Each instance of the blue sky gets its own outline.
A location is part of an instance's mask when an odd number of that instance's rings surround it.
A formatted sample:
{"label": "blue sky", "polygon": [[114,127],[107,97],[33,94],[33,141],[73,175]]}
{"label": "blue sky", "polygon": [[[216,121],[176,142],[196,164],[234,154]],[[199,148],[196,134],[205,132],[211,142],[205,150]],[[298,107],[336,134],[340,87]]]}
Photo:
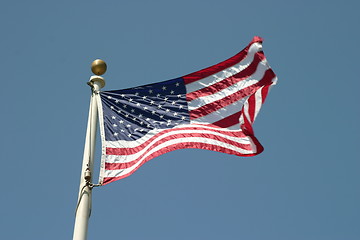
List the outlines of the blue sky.
{"label": "blue sky", "polygon": [[[231,1],[188,1],[98,1],[4,1],[0,10],[2,88],[0,99],[2,103],[1,132],[1,158],[2,193],[0,197],[0,239],[71,239],[72,235],[90,95],[90,91],[86,83],[91,75],[90,64],[96,58],[103,58],[108,64],[105,90],[121,89],[175,78],[217,63],[237,53],[256,35],[264,38],[264,51],[279,80],[271,92],[254,125],[256,135],[266,149],[257,157],[245,158],[197,149],[178,150],[153,159],[128,178],[94,189],[92,215],[90,221],[88,239],[169,240],[187,239],[308,240],[356,240],[360,234],[360,199],[359,150],[360,122],[358,61],[360,34],[358,25],[360,21],[358,1]],[[99,165],[99,150],[95,164]]]}

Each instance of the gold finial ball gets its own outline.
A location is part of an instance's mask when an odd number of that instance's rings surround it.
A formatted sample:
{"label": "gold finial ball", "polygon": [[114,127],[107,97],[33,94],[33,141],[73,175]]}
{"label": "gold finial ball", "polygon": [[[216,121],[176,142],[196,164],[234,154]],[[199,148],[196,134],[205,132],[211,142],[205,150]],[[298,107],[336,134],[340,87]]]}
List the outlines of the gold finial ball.
{"label": "gold finial ball", "polygon": [[106,72],[107,68],[107,67],[106,63],[102,60],[101,59],[97,59],[92,62],[91,67],[92,72],[96,75],[102,75]]}

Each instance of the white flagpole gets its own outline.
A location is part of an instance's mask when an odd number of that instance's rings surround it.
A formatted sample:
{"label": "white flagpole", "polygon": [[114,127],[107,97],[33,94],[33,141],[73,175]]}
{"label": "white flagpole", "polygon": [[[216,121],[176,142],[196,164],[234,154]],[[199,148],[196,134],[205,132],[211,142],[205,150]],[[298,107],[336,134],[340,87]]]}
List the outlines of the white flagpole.
{"label": "white flagpole", "polygon": [[96,59],[92,64],[92,72],[97,76],[92,76],[88,83],[92,88],[92,95],[90,101],[89,115],[88,120],[85,143],[82,166],[79,190],[78,201],[76,209],[75,223],[74,226],[73,240],[87,240],[88,222],[91,211],[91,207],[92,187],[88,184],[93,182],[92,181],[93,164],[96,142],[97,123],[98,113],[96,95],[101,88],[105,86],[105,80],[99,76],[105,73],[106,69],[106,63],[100,59]]}

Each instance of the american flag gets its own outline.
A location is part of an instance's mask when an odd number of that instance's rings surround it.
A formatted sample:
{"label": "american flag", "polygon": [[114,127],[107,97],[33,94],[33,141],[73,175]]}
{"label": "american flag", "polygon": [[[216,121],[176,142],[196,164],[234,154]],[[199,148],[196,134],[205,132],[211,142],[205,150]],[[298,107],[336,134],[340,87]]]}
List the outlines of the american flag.
{"label": "american flag", "polygon": [[276,76],[268,64],[262,50],[262,38],[254,37],[247,47],[234,56],[218,64],[179,78],[152,84],[121,90],[99,92],[99,105],[100,129],[102,141],[102,158],[100,174],[100,183],[105,184],[127,177],[137,170],[142,164],[160,155],[177,149],[192,148],[206,149],[241,156],[253,156],[262,152],[263,148],[254,135],[252,125],[268,93],[270,86],[276,84]]}

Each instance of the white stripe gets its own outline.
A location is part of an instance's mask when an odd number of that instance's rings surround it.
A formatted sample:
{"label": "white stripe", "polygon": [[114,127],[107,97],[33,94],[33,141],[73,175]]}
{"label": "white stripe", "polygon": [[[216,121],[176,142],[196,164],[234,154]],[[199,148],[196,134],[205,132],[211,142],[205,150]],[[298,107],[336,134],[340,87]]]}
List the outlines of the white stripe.
{"label": "white stripe", "polygon": [[262,49],[262,44],[257,42],[251,45],[248,51],[247,55],[243,60],[229,68],[224,71],[218,72],[218,73],[205,78],[201,79],[201,81],[197,81],[186,85],[186,89],[188,93],[207,87],[224,79],[230,76],[238,73],[250,65],[253,60],[255,53],[261,51]]}
{"label": "white stripe", "polygon": [[188,103],[188,109],[191,111],[213,102],[220,100],[227,96],[228,96],[259,82],[263,77],[265,73],[268,68],[266,62],[266,60],[262,60],[258,65],[256,70],[254,74],[245,79],[234,84],[220,91],[213,94],[197,98],[189,102]]}
{"label": "white stripe", "polygon": [[255,105],[254,118],[254,122],[261,108],[262,104],[262,91],[263,87],[262,87],[258,89],[255,94]]}
{"label": "white stripe", "polygon": [[237,123],[232,126],[226,128],[228,129],[235,130],[239,130],[240,128],[240,124],[238,123]]}
{"label": "white stripe", "polygon": [[[134,141],[121,140],[115,141],[104,141],[104,145],[105,147],[114,148],[118,148],[123,145],[123,148],[132,148],[137,147],[162,131],[167,130],[165,129],[161,130],[157,129],[158,130],[152,130],[150,131],[142,137]],[[186,130],[186,128],[192,129],[196,127],[206,130],[216,130],[224,132],[233,132],[235,131],[223,128],[219,128],[208,126],[193,124],[184,124],[173,128],[174,130],[180,128]]]}
{"label": "white stripe", "polygon": [[[161,144],[145,154],[137,163],[130,167],[126,169],[114,170],[106,170],[105,173],[106,177],[116,177],[127,174],[133,170],[142,163],[145,158],[150,155],[158,151],[163,148],[165,148],[168,146],[184,142],[183,139],[173,139]],[[255,151],[246,150],[236,147],[232,145],[226,144],[220,141],[215,140],[206,138],[192,138],[187,140],[186,142],[201,143],[206,142],[210,144],[220,146],[240,153],[241,154],[250,154],[254,152]],[[107,163],[108,161],[109,163],[108,158],[109,157],[111,156],[107,156]],[[122,156],[116,156],[119,157],[124,157]]]}
{"label": "white stripe", "polygon": [[[144,148],[140,151],[131,155],[122,156],[121,158],[118,158],[118,155],[108,155],[106,162],[111,163],[119,163],[117,162],[125,163],[133,161],[140,157],[140,155],[144,154],[150,148],[155,144],[165,138],[176,134],[193,134],[197,133],[210,134],[216,136],[222,137],[229,140],[242,144],[250,144],[250,141],[248,137],[234,137],[215,132],[211,131],[203,130],[180,130],[178,131],[172,131],[160,136],[160,137],[156,138],[149,144]],[[176,140],[177,139],[183,142],[186,141],[184,142],[192,141],[192,139],[199,139],[197,138],[189,138],[187,137],[185,138],[177,136]],[[214,140],[212,139],[203,137],[204,141],[208,142]],[[130,148],[125,145],[120,145],[116,148]],[[170,142],[172,140],[170,140],[166,142]],[[229,145],[231,144],[226,144]]]}
{"label": "white stripe", "polygon": [[192,123],[213,123],[223,119],[236,113],[240,111],[241,111],[242,108],[244,103],[249,97],[250,96],[246,96],[245,98],[240,99],[240,100],[211,113],[202,117],[189,121]]}
{"label": "white stripe", "polygon": [[275,76],[272,80],[272,84],[270,85],[276,85],[277,83],[278,78]]}
{"label": "white stripe", "polygon": [[244,104],[244,109],[243,113],[244,113],[246,118],[247,118],[250,123],[252,123],[250,118],[249,111],[249,104],[247,100]]}

